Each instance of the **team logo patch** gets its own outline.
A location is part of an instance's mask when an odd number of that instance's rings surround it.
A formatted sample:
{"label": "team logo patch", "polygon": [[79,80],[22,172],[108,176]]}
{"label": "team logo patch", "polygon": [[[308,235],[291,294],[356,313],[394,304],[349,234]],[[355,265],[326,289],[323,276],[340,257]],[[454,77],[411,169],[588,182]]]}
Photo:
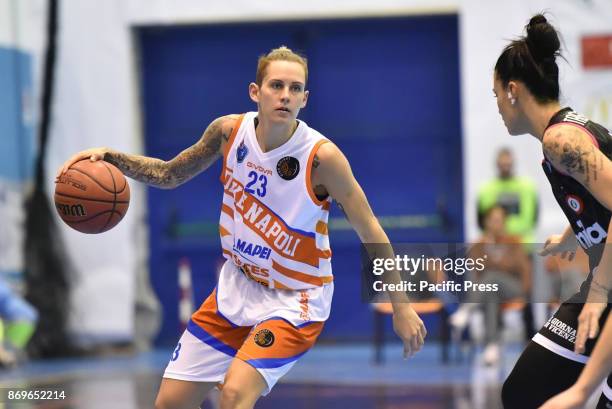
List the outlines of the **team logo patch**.
{"label": "team logo patch", "polygon": [[262,329],[256,333],[255,338],[254,336],[255,343],[261,347],[269,347],[273,344],[275,339],[274,335],[270,330],[266,329]]}
{"label": "team logo patch", "polygon": [[244,143],[244,141],[242,141],[240,145],[238,147],[236,153],[238,163],[242,163],[248,153],[248,149]]}
{"label": "team logo patch", "polygon": [[568,195],[566,198],[566,202],[571,209],[577,214],[581,214],[583,210],[584,206],[582,201],[578,196],[572,195]]}
{"label": "team logo patch", "polygon": [[295,178],[298,174],[300,170],[300,165],[298,160],[293,157],[288,156],[279,160],[277,164],[277,172],[281,178],[287,180],[291,180]]}

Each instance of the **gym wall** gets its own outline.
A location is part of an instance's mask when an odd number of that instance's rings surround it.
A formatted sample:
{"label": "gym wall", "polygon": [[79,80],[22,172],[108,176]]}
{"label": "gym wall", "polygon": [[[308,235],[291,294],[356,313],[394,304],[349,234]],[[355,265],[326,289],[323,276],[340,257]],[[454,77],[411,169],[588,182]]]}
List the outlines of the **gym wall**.
{"label": "gym wall", "polygon": [[[414,14],[458,14],[463,171],[463,223],[466,240],[475,237],[474,196],[479,184],[493,175],[493,154],[501,144],[510,145],[518,154],[518,173],[527,174],[536,179],[542,195],[539,239],[562,228],[562,219],[539,167],[541,156],[535,140],[525,136],[509,138],[498,116],[492,94],[492,70],[495,60],[508,40],[516,36],[532,14],[544,10],[550,11],[553,21],[563,32],[568,64],[561,62],[563,101],[612,127],[612,75],[610,69],[585,69],[582,65],[582,38],[587,35],[611,34],[612,4],[607,0],[521,0],[512,2],[468,0],[444,1],[347,1],[329,2],[321,0],[298,2],[207,1],[205,5],[196,0],[104,0],[62,1],[57,94],[47,171],[50,176],[68,156],[79,149],[101,145],[136,153],[145,153],[145,133],[142,126],[136,41],[132,29],[137,26],[242,22],[269,20],[319,20],[323,18],[404,16]],[[148,270],[150,261],[147,227],[147,201],[144,188],[132,182],[133,199],[128,214],[117,229],[97,237],[85,237],[66,228],[62,230],[80,276],[74,299],[74,331],[85,336],[120,339],[132,337],[134,332],[134,304],[137,292],[142,286],[134,284],[138,273]],[[15,14],[3,11],[18,4],[20,19],[26,22],[20,29],[20,41],[28,42],[27,53],[31,53],[34,90],[38,79],[41,43],[36,34],[44,24],[42,0],[20,1],[0,0],[0,19]],[[0,40],[6,36],[8,25],[0,24]],[[5,234],[12,240],[19,237],[10,232]],[[48,189],[52,192],[53,184],[50,179]]]}

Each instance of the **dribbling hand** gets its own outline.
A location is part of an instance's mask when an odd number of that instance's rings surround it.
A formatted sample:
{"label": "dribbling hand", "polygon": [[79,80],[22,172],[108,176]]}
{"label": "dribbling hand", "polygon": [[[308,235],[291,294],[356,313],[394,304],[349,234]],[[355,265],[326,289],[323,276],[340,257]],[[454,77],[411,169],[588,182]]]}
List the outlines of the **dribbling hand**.
{"label": "dribbling hand", "polygon": [[110,150],[104,147],[97,148],[93,148],[81,151],[77,153],[72,156],[61,166],[56,175],[56,181],[63,174],[75,163],[81,160],[89,158],[93,162],[99,160],[103,160],[105,156]]}

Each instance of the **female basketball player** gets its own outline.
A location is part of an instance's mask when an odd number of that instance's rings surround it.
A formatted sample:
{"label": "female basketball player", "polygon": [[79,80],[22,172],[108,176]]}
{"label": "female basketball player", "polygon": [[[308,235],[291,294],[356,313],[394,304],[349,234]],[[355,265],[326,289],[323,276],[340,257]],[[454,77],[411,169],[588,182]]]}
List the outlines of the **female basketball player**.
{"label": "female basketball player", "polygon": [[[502,119],[511,135],[528,133],[536,137],[542,144],[544,156],[543,167],[556,199],[569,220],[569,226],[563,234],[549,237],[541,254],[573,253],[579,243],[588,254],[591,272],[578,293],[565,302],[527,346],[504,385],[502,395],[505,408],[536,408],[551,397],[574,383],[588,358],[596,341],[600,324],[605,321],[609,311],[609,296],[612,285],[612,254],[604,248],[610,234],[610,220],[612,205],[612,165],[609,158],[612,153],[612,137],[606,129],[568,108],[562,108],[559,103],[558,67],[555,60],[559,54],[560,42],[556,31],[542,15],[535,15],[526,27],[527,35],[510,43],[496,61],[494,77],[494,92]],[[601,398],[598,408],[605,408],[607,402],[612,402],[612,394],[609,389]]]}
{"label": "female basketball player", "polygon": [[[209,167],[216,159],[223,158],[221,181],[224,186],[220,224],[221,242],[226,259],[216,288],[195,314],[181,338],[165,372],[156,401],[157,409],[197,408],[210,389],[221,383],[220,408],[252,408],[259,397],[268,393],[274,385],[314,343],[329,315],[333,286],[327,227],[328,208],[333,197],[364,243],[389,243],[388,238],[377,221],[360,186],[356,181],[346,158],[336,146],[305,123],[296,119],[301,108],[305,107],[308,100],[306,60],[285,47],[281,47],[260,58],[255,83],[249,84],[249,96],[258,106],[257,112],[221,117],[212,122],[198,142],[169,161],[121,153],[103,147],[80,152],[67,161],[60,172],[65,172],[71,164],[81,159],[104,160],[114,164],[127,176],[156,187],[173,188],[187,181]],[[406,355],[411,355],[421,348],[426,332],[423,323],[404,298],[395,295],[393,321],[396,332],[404,342]]]}
{"label": "female basketball player", "polygon": [[577,409],[582,408],[596,389],[612,371],[612,320],[609,316],[603,329],[598,342],[588,362],[577,381],[574,385],[565,391],[548,400],[540,409]]}

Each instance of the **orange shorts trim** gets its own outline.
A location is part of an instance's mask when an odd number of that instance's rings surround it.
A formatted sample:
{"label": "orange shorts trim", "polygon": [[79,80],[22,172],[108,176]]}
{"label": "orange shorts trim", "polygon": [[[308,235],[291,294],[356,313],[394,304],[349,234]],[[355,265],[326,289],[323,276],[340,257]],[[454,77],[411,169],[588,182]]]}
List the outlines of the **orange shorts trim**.
{"label": "orange shorts trim", "polygon": [[307,322],[299,326],[295,326],[285,319],[278,317],[272,317],[254,326],[237,326],[224,317],[218,310],[215,289],[198,310],[193,315],[187,326],[187,331],[208,345],[230,356],[239,358],[255,368],[277,368],[296,361],[312,347],[323,329],[324,323],[316,321]]}
{"label": "orange shorts trim", "polygon": [[236,357],[256,368],[277,368],[295,361],[307,352],[314,344],[324,326],[324,322],[309,322],[297,327],[293,325],[284,319],[275,317],[262,322],[254,327],[238,352]]}

